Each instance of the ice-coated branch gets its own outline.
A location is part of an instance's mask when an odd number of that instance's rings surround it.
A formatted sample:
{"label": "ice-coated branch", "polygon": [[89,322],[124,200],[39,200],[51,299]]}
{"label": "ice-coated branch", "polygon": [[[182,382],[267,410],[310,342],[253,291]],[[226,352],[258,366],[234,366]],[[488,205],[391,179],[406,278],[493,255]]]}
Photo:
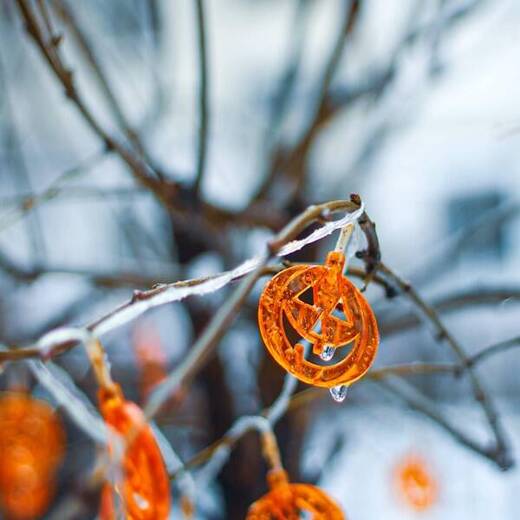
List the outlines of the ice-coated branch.
{"label": "ice-coated branch", "polygon": [[191,473],[183,468],[184,466],[180,458],[168,440],[154,422],[150,423],[162,454],[168,474],[177,474],[176,482],[181,493],[181,500],[183,508],[190,512],[194,511],[196,496],[196,486],[195,481]]}
{"label": "ice-coated branch", "polygon": [[232,448],[240,438],[250,431],[257,431],[261,434],[263,449],[263,453],[266,460],[271,468],[281,468],[280,456],[277,445],[276,438],[273,432],[271,421],[261,416],[242,416],[235,422],[223,437],[221,443],[212,451],[211,456],[206,464],[199,472],[198,478],[203,485],[211,482],[218,474],[227,461],[231,453]]}
{"label": "ice-coated branch", "polygon": [[[147,291],[135,291],[130,300],[84,327],[84,333],[100,336],[131,321],[150,309],[195,295],[204,295],[219,290],[232,282],[251,274],[256,270],[255,278],[259,275],[269,255],[265,254],[247,260],[232,270],[207,277],[159,285]],[[269,249],[279,257],[284,256],[296,251],[329,235],[336,230],[357,219],[364,209],[351,201],[339,200],[311,206],[293,220],[269,242]],[[78,343],[78,329],[59,329],[50,336],[45,336],[45,346],[43,350],[41,340],[34,346],[22,348],[11,348],[0,352],[0,362],[4,361],[43,357],[46,359],[60,353],[67,351]],[[294,240],[309,224],[339,212],[346,212],[345,216],[337,220],[327,222],[307,236],[298,240]]]}
{"label": "ice-coated branch", "polygon": [[[297,379],[288,373],[285,377],[283,386],[281,392],[269,408],[263,411],[261,415],[249,416],[244,416],[238,419],[225,435],[211,445],[204,449],[184,465],[182,471],[184,471],[188,468],[207,462],[204,471],[206,480],[210,480],[218,474],[227,461],[231,453],[232,446],[244,435],[252,429],[255,429],[261,432],[271,432],[276,423],[283,417],[289,408],[298,383]],[[177,478],[182,472],[178,470],[170,474],[173,478]]]}
{"label": "ice-coated branch", "polygon": [[98,414],[86,406],[84,401],[80,399],[63,383],[56,378],[56,373],[52,373],[49,369],[42,361],[36,360],[28,360],[27,363],[29,368],[35,377],[44,388],[51,394],[58,404],[69,416],[79,428],[97,443],[105,445],[108,441],[109,433],[105,424]]}
{"label": "ice-coated branch", "polygon": [[[497,459],[497,453],[486,444],[481,444],[455,425],[451,424],[440,412],[436,410],[433,403],[425,396],[408,384],[403,392],[397,381],[402,382],[404,377],[418,375],[450,374],[458,376],[464,371],[464,367],[456,363],[413,363],[393,365],[371,370],[366,374],[365,379],[377,383],[407,403],[411,408],[427,417],[446,431],[456,440],[468,448],[500,465],[504,469],[508,469],[513,463],[512,459]],[[286,413],[317,399],[330,396],[325,388],[311,387],[293,395],[298,381],[288,373],[284,381],[284,385],[281,392],[273,404],[261,414],[274,426]],[[467,364],[475,366],[499,354],[520,346],[520,337],[515,337],[486,347],[467,360]],[[192,468],[212,459],[214,453],[222,446],[227,446],[228,440],[226,435],[198,453],[185,464],[184,468]],[[221,465],[225,463],[231,452],[224,447],[218,456],[226,460],[215,463]],[[394,383],[385,384],[388,377],[394,377]],[[173,473],[173,477],[177,478],[179,471]],[[357,384],[363,384],[362,380]]]}
{"label": "ice-coated branch", "polygon": [[268,419],[271,424],[276,424],[283,416],[286,412],[290,404],[291,397],[296,389],[298,382],[296,378],[289,373],[287,373],[284,379],[282,390],[276,399],[263,415]]}
{"label": "ice-coated branch", "polygon": [[[155,388],[151,394],[145,406],[145,413],[149,419],[155,415],[173,392],[192,377],[205,363],[231,324],[243,303],[262,273],[270,258],[276,255],[281,256],[289,254],[300,249],[306,245],[321,239],[334,231],[356,221],[364,211],[363,206],[345,201],[336,201],[329,203],[310,207],[300,215],[294,219],[274,237],[268,242],[266,252],[250,262],[254,269],[243,279],[241,283],[212,319],[202,334],[177,369]],[[348,212],[343,218],[326,224],[313,232],[306,238],[299,240],[294,240],[310,223],[323,216],[325,212],[337,211],[340,209]]]}

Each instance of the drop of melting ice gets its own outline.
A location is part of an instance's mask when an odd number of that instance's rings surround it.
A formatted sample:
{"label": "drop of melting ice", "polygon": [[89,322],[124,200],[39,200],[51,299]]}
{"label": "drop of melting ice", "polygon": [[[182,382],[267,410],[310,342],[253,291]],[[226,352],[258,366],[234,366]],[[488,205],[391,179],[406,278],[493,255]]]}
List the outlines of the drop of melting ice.
{"label": "drop of melting ice", "polygon": [[333,346],[325,346],[322,351],[320,355],[320,358],[324,361],[330,361],[334,355],[335,349]]}
{"label": "drop of melting ice", "polygon": [[348,386],[346,385],[338,385],[338,386],[330,388],[330,392],[333,399],[337,402],[343,402],[345,399],[347,395],[348,390]]}

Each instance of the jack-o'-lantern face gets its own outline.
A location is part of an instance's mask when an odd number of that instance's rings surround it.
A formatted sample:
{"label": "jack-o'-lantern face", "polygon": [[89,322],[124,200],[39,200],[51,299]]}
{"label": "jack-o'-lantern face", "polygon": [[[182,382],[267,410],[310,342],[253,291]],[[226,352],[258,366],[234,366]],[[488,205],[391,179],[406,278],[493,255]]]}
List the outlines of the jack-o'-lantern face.
{"label": "jack-o'-lantern face", "polygon": [[310,514],[311,520],[345,520],[345,516],[335,502],[317,487],[308,484],[290,483],[287,479],[287,474],[282,470],[273,470],[268,476],[268,482],[271,489],[268,493],[250,506],[246,520],[299,520],[304,513]]}
{"label": "jack-o'-lantern face", "polygon": [[[305,383],[328,388],[350,384],[362,377],[368,370],[374,361],[379,341],[377,324],[372,310],[363,295],[343,274],[345,258],[342,252],[330,252],[324,265],[304,265],[291,267],[279,273],[266,285],[260,299],[258,315],[260,332],[266,347],[277,362],[286,370]],[[286,322],[304,339],[312,344],[313,353],[325,361],[331,361],[336,351],[352,343],[351,351],[339,361],[327,365],[310,362],[304,358],[304,346],[299,343],[292,345],[287,336]],[[302,298],[310,289],[312,293],[312,303],[305,302]]]}

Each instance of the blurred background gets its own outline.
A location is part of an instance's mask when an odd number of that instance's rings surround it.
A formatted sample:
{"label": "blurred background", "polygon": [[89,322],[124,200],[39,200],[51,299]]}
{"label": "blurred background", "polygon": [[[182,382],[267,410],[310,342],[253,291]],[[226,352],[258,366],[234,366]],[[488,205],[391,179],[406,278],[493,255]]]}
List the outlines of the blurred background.
{"label": "blurred background", "polygon": [[[520,190],[519,3],[515,0],[124,0],[74,2],[70,0],[0,0],[0,344],[25,346],[58,325],[88,323],[131,297],[132,290],[149,288],[156,283],[205,276],[231,268],[260,251],[267,238],[308,205],[359,193],[377,227],[384,262],[406,278],[440,313],[444,323],[469,354],[519,335],[520,269],[519,194]],[[441,427],[377,384],[365,380],[354,386],[340,405],[327,394],[289,411],[276,427],[282,458],[292,480],[318,484],[334,497],[351,519],[516,519],[520,470],[503,471],[492,461],[461,445]],[[283,384],[283,372],[266,353],[258,333],[255,314],[264,279],[257,286],[213,357],[190,386],[179,391],[157,419],[158,427],[185,462],[222,435],[239,416],[256,413],[273,402]],[[174,369],[233,288],[227,287],[216,293],[163,306],[103,337],[115,377],[130,398],[141,404],[155,377]],[[376,368],[399,363],[457,361],[404,297],[391,297],[373,283],[365,292],[377,315],[382,337]],[[197,519],[243,519],[249,505],[266,491],[265,472],[256,433],[242,438],[216,480],[197,489]],[[485,444],[490,434],[466,377],[426,373],[406,380],[466,434]],[[510,348],[487,358],[475,370],[499,412],[513,457],[520,441],[518,352]],[[66,416],[67,456],[60,473],[56,502],[74,493],[82,477],[90,471],[94,446]],[[422,459],[437,490],[430,506],[419,511],[399,492],[397,468],[412,454]],[[24,26],[19,4],[29,5],[69,76],[61,82]],[[79,347],[55,360],[94,403],[96,386],[84,352]],[[333,236],[299,252],[292,259],[321,262],[335,241]],[[113,139],[145,165],[146,180],[124,160]],[[22,366],[5,365],[1,379],[5,389],[18,377]],[[33,380],[33,394],[53,399]]]}

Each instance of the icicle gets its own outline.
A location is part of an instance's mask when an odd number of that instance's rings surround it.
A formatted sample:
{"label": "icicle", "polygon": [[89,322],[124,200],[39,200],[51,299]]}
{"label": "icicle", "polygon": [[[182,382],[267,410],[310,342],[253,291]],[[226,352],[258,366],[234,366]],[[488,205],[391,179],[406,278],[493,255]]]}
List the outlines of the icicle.
{"label": "icicle", "polygon": [[330,392],[333,399],[337,402],[343,402],[345,399],[347,395],[348,390],[348,386],[346,385],[338,385],[338,386],[330,388]]}
{"label": "icicle", "polygon": [[320,358],[324,361],[329,361],[333,358],[335,351],[335,347],[329,345],[324,347],[320,355]]}

